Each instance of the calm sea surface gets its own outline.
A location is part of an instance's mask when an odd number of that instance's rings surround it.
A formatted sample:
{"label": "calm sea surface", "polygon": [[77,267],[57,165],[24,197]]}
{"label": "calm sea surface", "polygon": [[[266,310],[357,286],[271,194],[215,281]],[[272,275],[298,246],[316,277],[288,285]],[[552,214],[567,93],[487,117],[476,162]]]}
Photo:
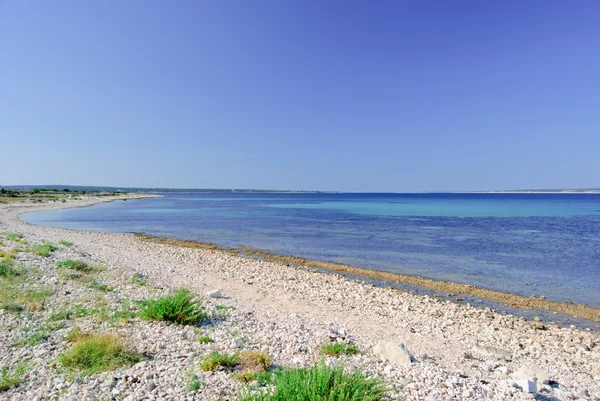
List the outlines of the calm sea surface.
{"label": "calm sea surface", "polygon": [[488,288],[573,302],[600,306],[600,195],[492,194],[170,194],[165,198],[106,203],[84,208],[48,211],[25,214],[23,220],[37,224],[66,228],[110,232],[138,232],[181,239],[199,240],[232,247],[248,245],[283,254],[350,264],[362,267],[467,283]]}

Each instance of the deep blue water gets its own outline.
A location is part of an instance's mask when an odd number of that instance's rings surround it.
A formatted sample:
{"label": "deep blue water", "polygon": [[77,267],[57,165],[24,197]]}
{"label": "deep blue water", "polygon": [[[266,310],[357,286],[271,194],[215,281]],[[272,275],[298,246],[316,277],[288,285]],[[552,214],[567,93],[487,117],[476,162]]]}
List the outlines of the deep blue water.
{"label": "deep blue water", "polygon": [[363,267],[460,282],[527,295],[545,296],[554,300],[600,305],[600,195],[500,194],[171,194],[165,198],[107,203],[85,208],[57,210],[25,214],[22,219],[32,223],[66,228],[112,232],[137,232],[182,239],[199,240],[232,247],[249,245],[283,254],[350,264]]}

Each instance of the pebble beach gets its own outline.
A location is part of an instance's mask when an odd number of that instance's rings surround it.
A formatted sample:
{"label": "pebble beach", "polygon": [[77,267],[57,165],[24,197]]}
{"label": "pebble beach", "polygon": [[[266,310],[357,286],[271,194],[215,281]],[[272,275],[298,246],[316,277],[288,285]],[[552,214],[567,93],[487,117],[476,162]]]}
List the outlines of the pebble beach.
{"label": "pebble beach", "polygon": [[[242,391],[259,391],[261,383],[240,381],[232,371],[224,368],[211,371],[202,370],[202,361],[214,351],[231,354],[250,350],[269,354],[273,369],[304,367],[322,363],[328,366],[341,365],[349,372],[358,371],[386,382],[388,400],[600,400],[600,336],[594,330],[568,327],[498,313],[490,309],[378,287],[337,274],[325,274],[308,267],[240,256],[216,250],[185,247],[150,241],[131,235],[78,231],[31,225],[18,218],[24,212],[57,208],[89,206],[99,202],[153,196],[148,194],[98,198],[90,197],[53,203],[17,203],[0,205],[0,251],[18,249],[13,260],[32,278],[19,284],[22,291],[45,291],[44,300],[18,311],[0,308],[0,366],[5,376],[22,369],[21,381],[0,392],[0,400],[238,400]],[[113,333],[144,358],[131,365],[89,375],[79,375],[61,365],[59,358],[69,347],[69,334],[75,331]],[[202,324],[190,326],[145,320],[118,312],[135,311],[137,301],[164,296],[184,287],[200,297],[209,316]],[[58,265],[67,260],[76,260],[101,267],[89,281],[70,279]],[[323,346],[337,343],[353,345],[358,351],[349,355],[326,355]],[[53,244],[54,250],[44,257],[29,250],[35,244]]]}

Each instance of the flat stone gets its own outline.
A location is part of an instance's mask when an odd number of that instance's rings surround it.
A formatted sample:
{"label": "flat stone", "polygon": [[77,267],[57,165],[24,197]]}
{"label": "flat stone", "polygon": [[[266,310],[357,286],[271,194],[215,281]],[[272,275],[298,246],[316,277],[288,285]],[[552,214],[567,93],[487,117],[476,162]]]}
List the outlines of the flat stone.
{"label": "flat stone", "polygon": [[213,290],[207,293],[207,296],[213,298],[221,298],[222,296],[222,294],[220,290],[218,289],[214,290]]}
{"label": "flat stone", "polygon": [[405,347],[404,344],[385,341],[380,341],[373,347],[372,351],[374,355],[382,359],[394,364],[401,365],[409,365],[412,361],[412,356]]}
{"label": "flat stone", "polygon": [[493,357],[499,359],[510,361],[513,359],[511,353],[503,349],[490,346],[486,346],[477,344],[473,347],[473,351],[480,354]]}

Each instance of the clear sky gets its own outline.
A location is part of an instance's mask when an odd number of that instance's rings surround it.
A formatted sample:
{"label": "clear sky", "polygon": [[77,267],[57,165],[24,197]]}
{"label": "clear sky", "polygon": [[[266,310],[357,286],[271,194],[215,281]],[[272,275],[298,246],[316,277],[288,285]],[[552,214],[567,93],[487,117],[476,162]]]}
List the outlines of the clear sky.
{"label": "clear sky", "polygon": [[453,191],[520,188],[600,187],[600,1],[399,1],[310,1],[306,0],[174,1],[143,0],[61,1],[1,0],[0,5],[0,184],[48,184],[220,188],[307,189],[351,191]]}

